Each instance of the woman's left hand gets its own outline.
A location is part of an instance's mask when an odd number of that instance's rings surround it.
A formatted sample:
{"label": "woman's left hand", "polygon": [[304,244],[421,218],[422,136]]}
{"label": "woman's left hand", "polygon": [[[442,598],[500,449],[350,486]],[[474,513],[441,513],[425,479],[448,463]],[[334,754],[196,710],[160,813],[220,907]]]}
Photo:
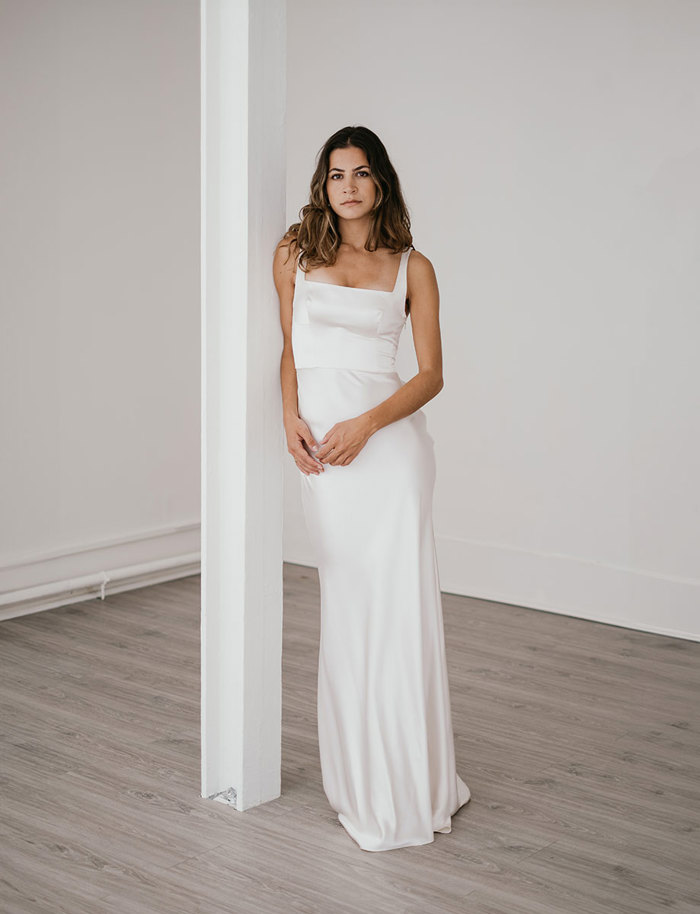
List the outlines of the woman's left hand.
{"label": "woman's left hand", "polygon": [[318,450],[312,455],[325,464],[346,466],[353,460],[365,445],[371,434],[368,420],[364,416],[359,416],[336,423],[331,428],[319,442]]}

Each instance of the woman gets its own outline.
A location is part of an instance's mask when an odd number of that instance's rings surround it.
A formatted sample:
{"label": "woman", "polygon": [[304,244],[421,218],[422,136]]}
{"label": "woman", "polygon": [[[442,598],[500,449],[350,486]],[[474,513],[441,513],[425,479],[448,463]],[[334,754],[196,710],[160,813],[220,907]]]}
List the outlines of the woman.
{"label": "woman", "polygon": [[[319,749],[324,791],[341,824],[363,850],[378,851],[433,842],[435,832],[451,832],[451,816],[471,798],[469,789],[456,772],[440,591],[432,518],[435,471],[434,444],[421,409],[443,386],[437,283],[431,261],[413,248],[409,217],[396,173],[379,138],[367,128],[356,126],[339,130],[323,145],[311,183],[310,200],[278,245],[273,262],[284,340],[280,374],[288,449],[301,472],[302,500],[309,536],[316,552],[321,596],[321,630],[317,691]],[[419,372],[405,384],[395,370],[396,349],[410,309]]]}

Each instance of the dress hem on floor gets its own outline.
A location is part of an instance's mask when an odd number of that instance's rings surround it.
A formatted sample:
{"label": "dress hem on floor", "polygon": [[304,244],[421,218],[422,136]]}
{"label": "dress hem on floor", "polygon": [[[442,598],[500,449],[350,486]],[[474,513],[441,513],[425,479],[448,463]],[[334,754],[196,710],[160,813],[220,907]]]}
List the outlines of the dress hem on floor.
{"label": "dress hem on floor", "polygon": [[458,788],[458,804],[449,817],[448,824],[440,828],[434,828],[430,837],[411,839],[393,845],[383,844],[379,846],[370,846],[366,839],[362,838],[349,823],[345,816],[340,812],[337,817],[339,822],[348,834],[358,845],[362,850],[373,852],[400,849],[405,847],[426,845],[434,842],[436,833],[448,834],[452,832],[452,817],[465,805],[470,801],[471,797],[470,789],[458,774],[457,778]]}

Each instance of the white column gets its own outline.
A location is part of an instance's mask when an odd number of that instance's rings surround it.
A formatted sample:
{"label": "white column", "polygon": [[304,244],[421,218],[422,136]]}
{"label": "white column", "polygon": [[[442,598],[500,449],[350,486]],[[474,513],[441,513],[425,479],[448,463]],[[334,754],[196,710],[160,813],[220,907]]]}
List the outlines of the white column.
{"label": "white column", "polygon": [[279,374],[282,337],[272,270],[273,248],[285,230],[285,94],[286,18],[285,0],[201,0],[202,147],[202,702],[201,707],[202,797],[213,797],[242,810],[280,796],[281,776],[282,519],[283,435]]}

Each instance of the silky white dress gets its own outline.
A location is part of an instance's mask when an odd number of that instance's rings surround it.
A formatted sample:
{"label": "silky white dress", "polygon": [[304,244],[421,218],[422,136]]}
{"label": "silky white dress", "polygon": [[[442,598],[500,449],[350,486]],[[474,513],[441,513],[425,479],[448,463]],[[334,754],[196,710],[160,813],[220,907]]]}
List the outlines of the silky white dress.
{"label": "silky white dress", "polygon": [[[348,466],[327,464],[321,474],[300,475],[303,510],[318,566],[321,606],[317,700],[319,749],[324,791],[342,826],[363,850],[378,851],[431,843],[435,832],[451,832],[451,816],[470,799],[470,790],[456,771],[438,569],[432,515],[435,469],[434,442],[427,429],[425,413],[421,409],[376,431]],[[335,423],[361,414],[393,394],[404,383],[396,372],[395,357],[406,314],[408,248],[402,255],[393,292],[349,287],[308,279],[297,264],[293,306],[292,345],[297,375],[299,412],[318,443]]]}

